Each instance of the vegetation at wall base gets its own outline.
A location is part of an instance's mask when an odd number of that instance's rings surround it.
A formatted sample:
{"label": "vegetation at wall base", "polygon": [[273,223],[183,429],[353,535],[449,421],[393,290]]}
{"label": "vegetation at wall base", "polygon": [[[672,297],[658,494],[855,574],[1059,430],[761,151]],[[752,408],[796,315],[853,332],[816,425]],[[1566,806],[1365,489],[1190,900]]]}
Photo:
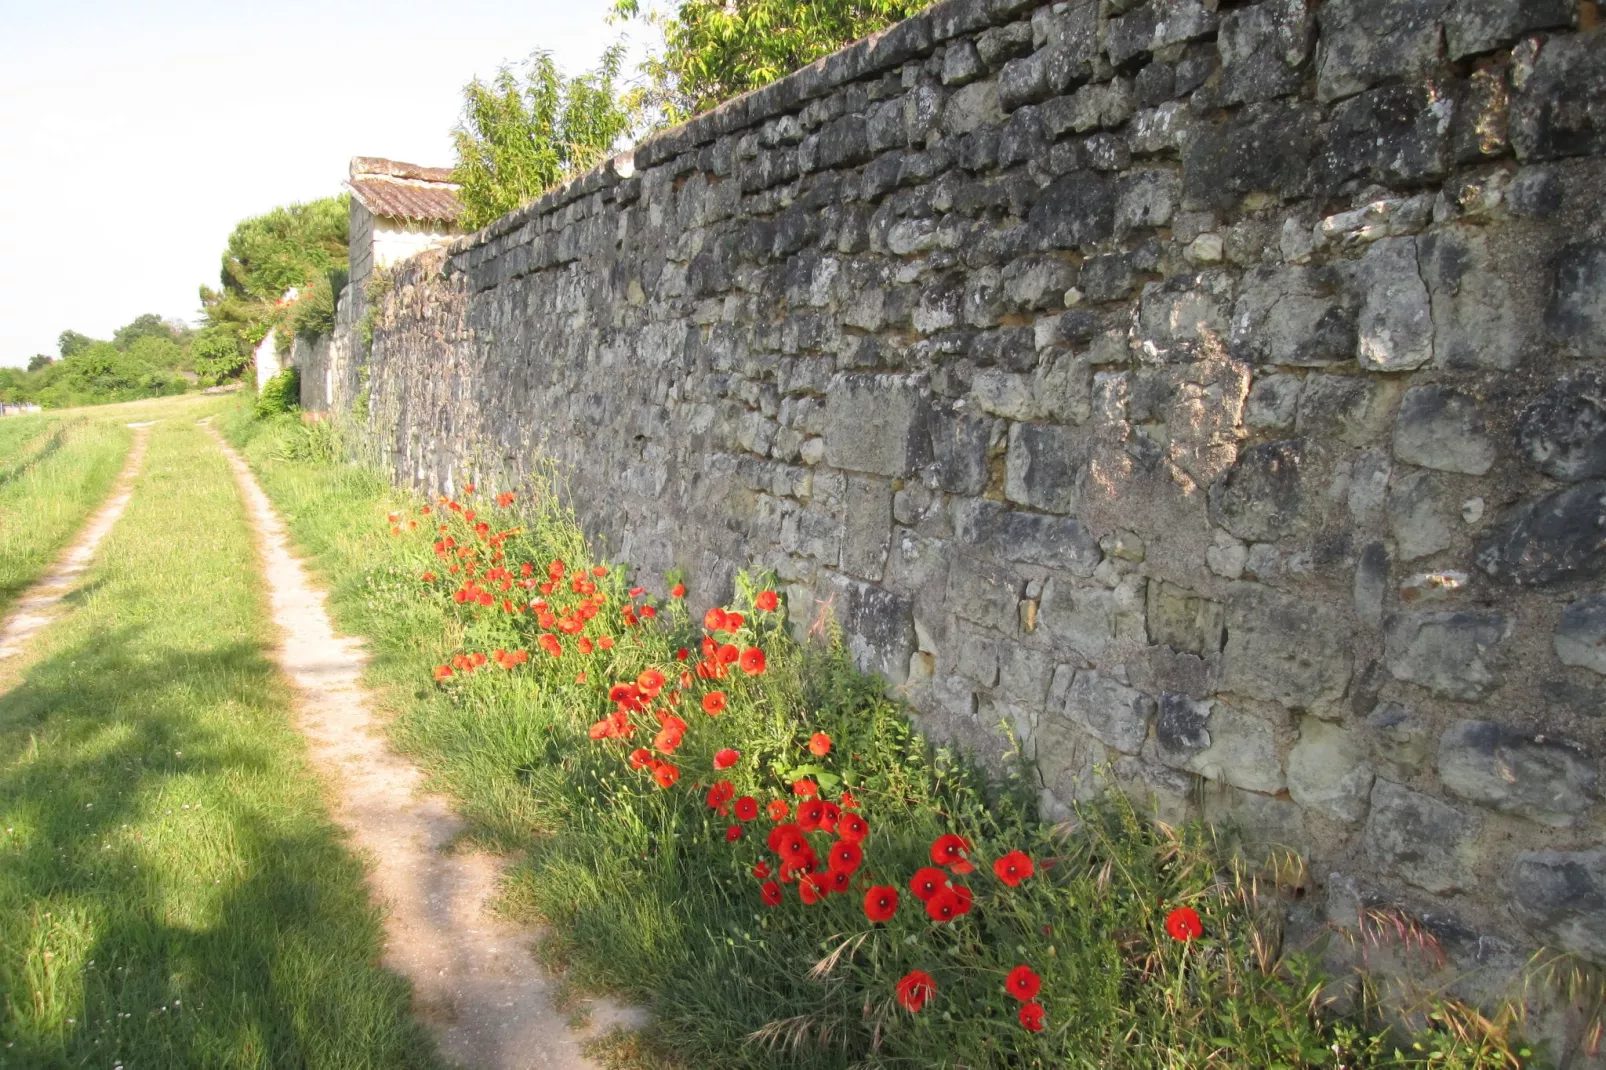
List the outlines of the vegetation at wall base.
{"label": "vegetation at wall base", "polygon": [[877,682],[854,671],[823,620],[799,644],[762,584],[742,582],[730,614],[691,615],[675,590],[654,598],[622,567],[594,561],[573,516],[536,488],[465,488],[456,502],[417,502],[362,468],[288,461],[306,428],[237,411],[226,424],[333,591],[336,619],[377,651],[372,676],[397,714],[392,735],[455,798],[479,840],[516,855],[505,909],[552,926],[549,954],[578,988],[611,991],[647,1006],[657,1019],[647,1038],[611,1044],[610,1060],[665,1058],[687,1066],[1419,1067],[1516,1067],[1523,1054],[1501,1028],[1447,1002],[1424,1034],[1396,1046],[1365,999],[1346,1016],[1326,1004],[1314,959],[1282,946],[1276,883],[1222,853],[1204,830],[1157,827],[1114,795],[1057,827],[1039,822],[1023,785],[989,783],[960,757],[924,742]]}
{"label": "vegetation at wall base", "polygon": [[253,407],[254,414],[259,418],[267,418],[291,412],[298,408],[300,384],[299,368],[292,366],[282,370],[264,383],[256,397]]}

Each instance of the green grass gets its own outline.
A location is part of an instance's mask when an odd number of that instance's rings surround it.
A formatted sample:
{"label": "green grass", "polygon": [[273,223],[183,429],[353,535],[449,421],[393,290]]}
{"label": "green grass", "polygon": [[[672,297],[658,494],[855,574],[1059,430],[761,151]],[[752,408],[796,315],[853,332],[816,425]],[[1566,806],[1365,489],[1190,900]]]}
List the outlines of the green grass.
{"label": "green grass", "polygon": [[271,639],[249,529],[230,474],[214,442],[193,424],[195,404],[139,407],[138,414],[174,417],[155,427],[135,496],[66,614],[35,639],[28,667],[8,670],[0,703],[0,1068],[432,1068],[431,1043],[409,1017],[405,982],[377,966],[382,934],[357,862],[330,821],[299,736],[289,724],[289,688],[263,652]]}
{"label": "green grass", "polygon": [[53,414],[28,414],[0,418],[0,469],[8,469],[26,461],[31,453],[41,445],[49,432],[60,424],[60,419]]}
{"label": "green grass", "polygon": [[[493,551],[446,509],[428,515],[369,472],[293,460],[305,431],[284,420],[262,423],[238,413],[227,424],[328,584],[339,626],[374,641],[373,679],[397,714],[391,733],[457,801],[478,839],[517,856],[503,909],[553,926],[545,953],[577,988],[607,990],[648,1007],[657,1019],[650,1034],[606,1046],[608,1066],[1063,1067],[1079,1068],[1338,1067],[1494,1068],[1513,1064],[1506,1038],[1450,1004],[1437,1007],[1437,1029],[1399,1051],[1364,1001],[1349,1018],[1326,1005],[1314,960],[1282,946],[1276,873],[1233,860],[1202,829],[1170,830],[1144,821],[1118,798],[1082,809],[1076,822],[1056,829],[1036,820],[1029,791],[985,781],[962,760],[921,740],[898,709],[829,642],[799,646],[743,593],[740,643],[767,651],[767,673],[692,684],[679,713],[692,725],[674,758],[682,781],[661,791],[623,761],[627,748],[649,742],[653,721],[628,744],[588,739],[587,726],[610,711],[605,688],[652,664],[678,674],[677,647],[697,651],[703,630],[670,603],[650,627],[621,628],[619,613],[631,583],[618,569],[597,583],[610,600],[585,633],[618,637],[611,652],[581,655],[566,637],[561,659],[539,653],[533,618],[457,605],[449,596],[461,575],[424,583],[461,557],[438,558],[429,546],[443,517],[460,545]],[[851,892],[806,907],[791,886],[781,907],[764,908],[751,866],[776,859],[762,847],[770,822],[760,815],[734,845],[703,795],[719,776],[763,803],[792,797],[787,786],[808,768],[833,800],[845,784],[860,798],[871,830]],[[951,924],[932,924],[906,885],[938,834],[970,837],[980,870],[956,879],[975,892],[974,910]],[[504,565],[590,564],[573,518],[550,506],[522,511],[526,531],[503,542]],[[1024,1031],[1002,981],[1020,963],[1042,975],[1046,1031]],[[530,662],[507,672],[490,666],[435,684],[430,671],[457,652],[530,649]],[[917,1015],[897,1006],[893,986],[913,968],[936,977],[938,998]],[[889,925],[871,926],[861,904],[869,882],[898,886],[902,905]],[[993,876],[988,863],[1015,848],[1037,860],[1038,875],[1012,889]],[[1164,934],[1166,912],[1184,903],[1204,915],[1204,938],[1184,945]],[[468,501],[498,530],[518,522],[495,508],[487,487]],[[697,710],[696,697],[716,685],[731,703],[716,721]],[[742,751],[736,767],[716,774],[711,755],[722,746]],[[821,729],[835,742],[825,759],[811,758],[804,746]],[[560,584],[551,603],[571,606],[577,597]]]}

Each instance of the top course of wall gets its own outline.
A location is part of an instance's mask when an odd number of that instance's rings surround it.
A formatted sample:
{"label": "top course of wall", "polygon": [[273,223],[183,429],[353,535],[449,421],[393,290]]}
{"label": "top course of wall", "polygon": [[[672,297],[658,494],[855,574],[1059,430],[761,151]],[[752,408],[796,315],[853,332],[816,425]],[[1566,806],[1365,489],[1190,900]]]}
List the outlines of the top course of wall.
{"label": "top course of wall", "polygon": [[1606,853],[1599,773],[1606,734],[1606,41],[1591,6],[1547,0],[1271,0],[1245,5],[952,0],[653,139],[444,251],[403,262],[378,313],[368,371],[370,430],[398,478],[430,490],[521,479],[548,458],[565,471],[582,521],[648,578],[678,566],[704,599],[724,597],[739,566],[773,568],[801,617],[829,605],[857,658],[906,693],[924,729],[1001,763],[1012,731],[1035,761],[1050,816],[1111,779],[1170,819],[1201,815],[1238,824],[1252,843],[1300,847],[1331,919],[1351,925],[1363,904],[1401,905],[1428,919],[1453,955],[1508,966],[1539,941],[1606,963]]}

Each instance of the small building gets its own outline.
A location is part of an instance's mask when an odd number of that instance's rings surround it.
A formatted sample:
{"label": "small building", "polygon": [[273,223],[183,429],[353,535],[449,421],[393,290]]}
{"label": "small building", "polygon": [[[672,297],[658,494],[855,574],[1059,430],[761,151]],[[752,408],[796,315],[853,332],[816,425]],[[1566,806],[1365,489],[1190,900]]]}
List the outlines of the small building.
{"label": "small building", "polygon": [[347,186],[351,193],[349,237],[351,293],[359,296],[372,271],[447,241],[465,232],[459,224],[463,209],[458,196],[459,185],[451,181],[451,170],[370,157],[354,157],[350,162]]}

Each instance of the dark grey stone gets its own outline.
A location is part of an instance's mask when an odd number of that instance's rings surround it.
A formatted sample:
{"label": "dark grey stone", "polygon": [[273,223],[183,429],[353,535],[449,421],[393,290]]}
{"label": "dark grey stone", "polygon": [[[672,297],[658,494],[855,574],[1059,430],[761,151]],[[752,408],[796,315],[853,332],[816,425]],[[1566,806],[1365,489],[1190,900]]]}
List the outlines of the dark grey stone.
{"label": "dark grey stone", "polygon": [[1239,285],[1230,339],[1234,354],[1253,363],[1317,367],[1352,360],[1357,345],[1356,320],[1358,303],[1339,272],[1328,268],[1261,266],[1246,272]]}
{"label": "dark grey stone", "polygon": [[1103,558],[1096,538],[1080,521],[1072,517],[1054,516],[1009,509],[998,503],[980,499],[966,509],[956,511],[956,535],[960,541],[995,559],[1038,565],[1070,572],[1080,576],[1090,576]]}
{"label": "dark grey stone", "polygon": [[1096,303],[1121,299],[1131,292],[1136,279],[1128,257],[1122,252],[1089,257],[1083,264],[1078,285],[1087,300]]}
{"label": "dark grey stone", "polygon": [[1300,398],[1296,430],[1299,436],[1311,440],[1334,440],[1356,447],[1372,445],[1387,430],[1391,405],[1397,395],[1397,386],[1368,376],[1308,375]]}
{"label": "dark grey stone", "polygon": [[1239,537],[1250,540],[1275,540],[1303,533],[1309,521],[1302,475],[1306,445],[1297,439],[1256,444],[1241,451],[1236,462],[1222,473],[1211,487],[1209,505],[1211,520]]}
{"label": "dark grey stone", "polygon": [[951,493],[971,495],[980,493],[985,486],[987,478],[987,451],[992,423],[990,419],[965,413],[935,412],[929,420],[932,464],[939,488]]}
{"label": "dark grey stone", "polygon": [[1353,589],[1356,614],[1362,623],[1376,629],[1381,623],[1389,576],[1389,557],[1385,546],[1380,542],[1371,542],[1364,548],[1356,568]]}
{"label": "dark grey stone", "polygon": [[1051,513],[1069,513],[1075,511],[1079,481],[1085,465],[1085,447],[1073,429],[1050,425],[1016,423],[1011,426],[1006,461],[1005,495],[1012,501]]}
{"label": "dark grey stone", "polygon": [[1184,694],[1164,691],[1160,696],[1154,734],[1160,746],[1172,754],[1185,759],[1206,750],[1211,744],[1208,722],[1213,705],[1211,701],[1197,701]]}
{"label": "dark grey stone", "polygon": [[1030,224],[1042,248],[1067,248],[1106,241],[1114,232],[1116,196],[1114,182],[1094,171],[1078,171],[1063,176],[1043,190],[1030,215]]}
{"label": "dark grey stone", "polygon": [[1441,54],[1441,21],[1450,0],[1331,0],[1321,8],[1317,90],[1320,100],[1336,100],[1390,79],[1413,79],[1433,73]]}
{"label": "dark grey stone", "polygon": [[1491,51],[1511,43],[1531,30],[1569,26],[1574,8],[1564,0],[1452,0],[1445,23],[1446,40],[1450,59],[1460,59],[1469,55]]}
{"label": "dark grey stone", "polygon": [[1219,103],[1230,104],[1267,100],[1297,92],[1302,80],[1301,68],[1310,53],[1314,23],[1307,0],[1264,0],[1260,3],[1230,11],[1222,17],[1218,41],[1222,73],[1218,94]]}
{"label": "dark grey stone", "polygon": [[1017,631],[1015,624],[1022,583],[1018,575],[1012,569],[961,555],[949,569],[946,599],[949,610],[973,623],[1012,635]]}
{"label": "dark grey stone", "polygon": [[1606,240],[1570,243],[1556,256],[1554,283],[1545,313],[1545,325],[1553,336],[1585,356],[1606,356]]}
{"label": "dark grey stone", "polygon": [[1551,36],[1539,43],[1537,57],[1528,59],[1532,66],[1513,87],[1510,139],[1518,157],[1527,161],[1606,153],[1606,26],[1583,33]]}
{"label": "dark grey stone", "polygon": [[1214,11],[1195,0],[1150,0],[1146,4],[1108,22],[1106,44],[1112,62],[1119,66],[1141,54],[1169,45],[1206,37],[1215,31],[1218,19]]}
{"label": "dark grey stone", "polygon": [[1249,192],[1273,193],[1283,197],[1299,196],[1308,190],[1312,157],[1318,125],[1316,116],[1306,105],[1289,101],[1271,101],[1247,105],[1224,122],[1202,125],[1184,148],[1183,207],[1222,210],[1233,208]]}
{"label": "dark grey stone", "polygon": [[1447,91],[1434,83],[1383,86],[1339,103],[1333,110],[1328,135],[1320,154],[1319,170],[1325,187],[1332,190],[1348,179],[1357,176],[1396,186],[1409,186],[1442,177],[1450,164],[1450,132],[1455,100]]}
{"label": "dark grey stone", "polygon": [[1474,398],[1446,386],[1414,386],[1407,390],[1401,402],[1394,426],[1394,453],[1400,460],[1438,470],[1483,476],[1492,466],[1496,455],[1480,408]]}
{"label": "dark grey stone", "polygon": [[1516,216],[1534,219],[1548,219],[1554,217],[1562,207],[1564,200],[1564,187],[1554,166],[1528,166],[1519,170],[1506,190],[1505,201],[1509,211]]}
{"label": "dark grey stone", "polygon": [[1396,679],[1420,685],[1441,696],[1464,701],[1480,701],[1495,692],[1503,683],[1498,647],[1509,638],[1513,628],[1510,619],[1500,614],[1462,611],[1394,613],[1387,618],[1384,625],[1385,655],[1388,670]]}
{"label": "dark grey stone", "polygon": [[1523,413],[1517,436],[1518,445],[1530,462],[1547,475],[1566,482],[1575,482],[1606,474],[1606,371],[1589,370],[1561,377],[1541,394]]}
{"label": "dark grey stone", "polygon": [[1509,888],[1516,912],[1562,950],[1569,951],[1599,965],[1606,965],[1606,847],[1583,851],[1541,851],[1520,853],[1512,870]]}
{"label": "dark grey stone", "polygon": [[1585,668],[1606,676],[1606,594],[1596,594],[1577,599],[1564,609],[1554,637],[1554,647],[1560,661],[1565,664]]}
{"label": "dark grey stone", "polygon": [[834,611],[847,637],[847,647],[857,666],[863,671],[879,673],[895,685],[906,679],[910,656],[915,650],[912,601],[874,584],[865,583],[839,574],[831,574],[828,581],[837,597]]}
{"label": "dark grey stone", "polygon": [[1597,801],[1597,774],[1590,761],[1578,749],[1560,740],[1519,734],[1493,721],[1465,720],[1456,722],[1441,738],[1436,765],[1440,781],[1449,792],[1462,799],[1554,827],[1569,827]]}
{"label": "dark grey stone", "polygon": [[1479,543],[1476,564],[1492,577],[1521,586],[1542,588],[1595,579],[1606,572],[1606,481],[1595,480],[1532,499],[1510,511]]}
{"label": "dark grey stone", "polygon": [[835,468],[899,477],[905,476],[925,462],[926,402],[921,382],[910,377],[856,373],[837,376],[832,382],[826,397],[825,458]]}
{"label": "dark grey stone", "polygon": [[1451,156],[1458,163],[1474,163],[1506,154],[1509,150],[1509,87],[1505,71],[1498,69],[1475,71],[1467,81],[1457,86],[1451,128]]}
{"label": "dark grey stone", "polygon": [[940,79],[944,85],[954,86],[965,85],[982,76],[985,72],[985,65],[974,43],[967,40],[952,42],[945,51]]}
{"label": "dark grey stone", "polygon": [[1368,855],[1379,868],[1431,893],[1448,893],[1467,888],[1473,881],[1474,841],[1482,823],[1448,804],[1382,779],[1375,781],[1371,797],[1371,810],[1363,836]]}
{"label": "dark grey stone", "polygon": [[1169,63],[1156,60],[1146,65],[1139,71],[1134,80],[1134,89],[1138,103],[1143,107],[1153,107],[1170,99],[1174,96],[1175,78],[1175,68]]}
{"label": "dark grey stone", "polygon": [[976,49],[983,63],[990,69],[996,69],[1009,59],[1028,54],[1032,46],[1032,33],[1030,23],[1024,20],[1000,26],[991,27],[976,39]]}

